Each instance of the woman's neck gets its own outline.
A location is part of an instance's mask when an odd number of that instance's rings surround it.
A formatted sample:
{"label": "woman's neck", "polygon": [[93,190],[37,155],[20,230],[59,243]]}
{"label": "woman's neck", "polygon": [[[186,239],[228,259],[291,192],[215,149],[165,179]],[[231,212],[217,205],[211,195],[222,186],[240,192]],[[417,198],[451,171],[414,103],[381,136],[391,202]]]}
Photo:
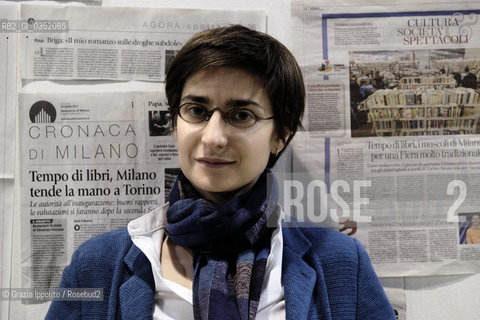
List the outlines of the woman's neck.
{"label": "woman's neck", "polygon": [[176,244],[167,236],[163,239],[160,259],[163,277],[188,289],[192,289],[193,275],[193,260],[191,252],[187,249]]}
{"label": "woman's neck", "polygon": [[215,192],[203,190],[192,183],[192,185],[197,191],[201,196],[215,204],[220,205],[235,197],[248,191],[253,187],[258,180],[258,176],[254,181],[252,181],[246,185],[234,190],[221,192]]}

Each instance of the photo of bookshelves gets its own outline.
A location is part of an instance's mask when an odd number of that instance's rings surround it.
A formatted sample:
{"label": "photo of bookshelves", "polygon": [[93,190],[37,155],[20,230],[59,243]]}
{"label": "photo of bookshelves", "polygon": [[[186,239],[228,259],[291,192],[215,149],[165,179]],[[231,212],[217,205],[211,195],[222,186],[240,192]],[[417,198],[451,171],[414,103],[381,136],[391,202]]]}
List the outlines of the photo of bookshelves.
{"label": "photo of bookshelves", "polygon": [[436,49],[381,51],[353,51],[349,53],[351,137],[441,135],[468,134],[480,134],[480,48],[458,48],[456,49]]}
{"label": "photo of bookshelves", "polygon": [[433,90],[417,89],[416,91],[400,89],[388,89],[375,91],[365,102],[369,111],[373,134],[379,136],[405,136],[430,135],[473,134],[477,132],[477,126],[480,115],[480,91],[466,88],[446,89]]}
{"label": "photo of bookshelves", "polygon": [[455,88],[455,83],[456,85],[455,79],[451,76],[439,76],[435,77],[405,77],[400,79],[400,83],[399,88],[402,89],[411,89],[413,90],[421,88],[425,89],[432,88],[436,89],[449,88]]}

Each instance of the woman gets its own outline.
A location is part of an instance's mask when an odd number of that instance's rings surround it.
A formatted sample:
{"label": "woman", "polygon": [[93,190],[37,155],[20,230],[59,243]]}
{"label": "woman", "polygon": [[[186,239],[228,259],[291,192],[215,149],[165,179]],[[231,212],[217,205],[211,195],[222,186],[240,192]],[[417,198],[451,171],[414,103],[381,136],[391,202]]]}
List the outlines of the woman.
{"label": "woman", "polygon": [[471,226],[467,229],[466,234],[466,238],[467,244],[479,244],[480,242],[480,214],[473,214],[471,217]]}
{"label": "woman", "polygon": [[270,170],[299,127],[304,108],[304,87],[301,72],[290,52],[271,36],[239,26],[206,30],[190,39],[171,62],[166,76],[166,92],[172,116],[174,135],[178,142],[178,151],[181,170],[170,192],[168,204],[129,223],[128,227],[89,240],[76,251],[69,266],[64,271],[61,287],[79,287],[104,288],[104,302],[54,301],[46,317],[63,319],[88,318],[117,319],[234,319],[395,319],[393,311],[373,270],[366,253],[357,241],[337,232],[321,228],[302,228],[282,226],[276,183]]}

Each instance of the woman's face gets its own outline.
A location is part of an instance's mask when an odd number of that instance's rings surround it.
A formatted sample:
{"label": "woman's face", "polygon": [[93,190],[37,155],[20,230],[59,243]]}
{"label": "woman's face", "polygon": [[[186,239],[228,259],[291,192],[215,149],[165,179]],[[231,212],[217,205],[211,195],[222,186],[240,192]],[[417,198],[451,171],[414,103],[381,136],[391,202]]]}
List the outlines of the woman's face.
{"label": "woman's face", "polygon": [[[234,127],[224,121],[220,112],[215,111],[208,121],[199,123],[190,123],[177,116],[174,135],[178,143],[179,160],[182,171],[198,191],[206,198],[216,203],[221,203],[236,195],[245,192],[253,186],[267,165],[270,153],[274,153],[281,150],[284,145],[276,135],[273,120],[260,120],[250,127],[246,128],[240,128]],[[219,68],[212,70],[205,70],[199,71],[188,78],[184,86],[180,105],[189,102],[198,103],[210,110],[218,108],[225,113],[235,106],[242,106],[252,111],[258,116],[264,118],[273,116],[273,109],[262,85],[250,74],[240,69],[228,68]]]}
{"label": "woman's face", "polygon": [[480,216],[478,215],[473,215],[471,219],[472,225],[475,227],[480,227]]}

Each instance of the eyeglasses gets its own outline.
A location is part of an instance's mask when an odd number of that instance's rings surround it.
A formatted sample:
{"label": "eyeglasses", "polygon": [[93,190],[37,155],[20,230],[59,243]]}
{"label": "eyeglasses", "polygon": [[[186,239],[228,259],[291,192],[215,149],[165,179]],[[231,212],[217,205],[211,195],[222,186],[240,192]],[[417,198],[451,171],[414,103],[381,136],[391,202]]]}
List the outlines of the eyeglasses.
{"label": "eyeglasses", "polygon": [[273,116],[265,118],[257,116],[252,110],[241,107],[234,107],[225,112],[224,112],[217,107],[209,111],[204,105],[188,102],[179,106],[179,116],[185,121],[189,123],[199,123],[209,121],[214,112],[218,110],[221,114],[224,121],[234,127],[239,128],[247,128],[251,127],[261,120],[269,120],[274,118]]}

